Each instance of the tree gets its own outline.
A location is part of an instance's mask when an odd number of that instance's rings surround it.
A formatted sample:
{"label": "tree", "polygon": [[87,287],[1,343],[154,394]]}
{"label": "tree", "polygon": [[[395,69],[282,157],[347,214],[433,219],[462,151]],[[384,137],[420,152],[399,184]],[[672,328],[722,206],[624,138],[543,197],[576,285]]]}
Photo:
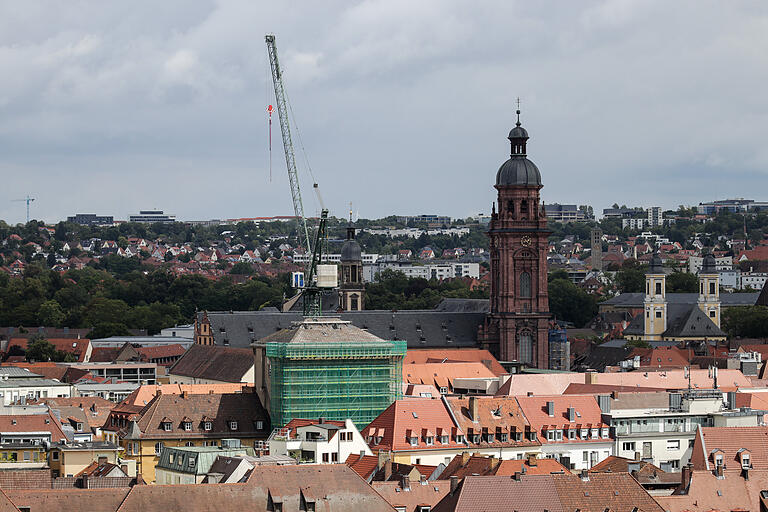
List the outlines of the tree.
{"label": "tree", "polygon": [[251,275],[255,273],[253,266],[249,263],[245,262],[236,262],[232,267],[229,273],[232,274]]}
{"label": "tree", "polygon": [[696,275],[686,272],[674,272],[666,277],[666,293],[698,293],[699,289],[698,277]]}
{"label": "tree", "polygon": [[750,306],[748,307],[734,307],[724,308],[722,315],[722,322],[723,330],[731,337],[763,338],[768,337],[768,307],[764,306]]}
{"label": "tree", "polygon": [[101,323],[96,325],[95,325],[87,335],[87,339],[98,339],[116,336],[132,336],[125,324],[121,323]]}
{"label": "tree", "polygon": [[55,360],[57,351],[54,345],[49,342],[41,336],[36,336],[31,338],[27,346],[26,353],[26,357],[27,361],[45,362]]}
{"label": "tree", "polygon": [[615,278],[619,290],[623,293],[639,293],[644,291],[645,285],[645,276],[643,271],[637,266],[630,266],[624,265],[621,270],[617,271]]}
{"label": "tree", "polygon": [[564,279],[555,279],[548,284],[550,310],[556,318],[570,322],[578,327],[582,327],[595,317],[597,313],[597,304],[595,298],[573,284],[570,280]]}
{"label": "tree", "polygon": [[61,327],[63,320],[64,322],[65,315],[59,303],[54,300],[47,300],[41,304],[38,313],[38,323],[40,326],[57,327]]}
{"label": "tree", "polygon": [[647,341],[637,339],[639,340],[632,340],[628,341],[625,343],[625,347],[636,348],[651,348],[651,346]]}

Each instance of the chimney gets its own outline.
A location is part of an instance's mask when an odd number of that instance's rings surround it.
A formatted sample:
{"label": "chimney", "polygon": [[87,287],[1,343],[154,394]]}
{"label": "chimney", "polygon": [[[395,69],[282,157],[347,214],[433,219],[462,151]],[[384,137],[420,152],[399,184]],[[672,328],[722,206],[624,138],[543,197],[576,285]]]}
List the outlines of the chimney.
{"label": "chimney", "polygon": [[528,454],[527,460],[528,466],[532,467],[536,467],[537,465],[537,459],[536,454],[530,453],[532,454]]}
{"label": "chimney", "polygon": [[530,397],[534,396],[534,393],[532,391],[528,391],[527,394],[528,397]]}
{"label": "chimney", "polygon": [[106,464],[108,461],[106,456],[99,456],[97,460],[97,461],[99,465]]}
{"label": "chimney", "polygon": [[366,453],[365,450],[360,450],[359,455],[359,457],[358,461],[362,461],[364,458]]}
{"label": "chimney", "polygon": [[181,397],[182,399],[186,399],[188,396],[188,394],[186,390],[183,390],[181,393]]}
{"label": "chimney", "polygon": [[384,481],[388,481],[390,478],[392,474],[392,462],[389,458],[385,461],[384,466]]}
{"label": "chimney", "polygon": [[381,469],[384,465],[385,463],[388,459],[388,454],[385,450],[380,450],[378,453],[377,469]]}
{"label": "chimney", "polygon": [[155,396],[161,396],[162,394],[162,390],[158,388],[156,391]]}
{"label": "chimney", "polygon": [[585,383],[588,384],[597,384],[597,372],[593,371],[587,371],[585,374]]}
{"label": "chimney", "polygon": [[[401,479],[401,486],[404,491],[410,491],[410,479],[408,475],[403,475]],[[391,465],[391,461],[389,464]]]}
{"label": "chimney", "polygon": [[568,421],[571,422],[575,421],[575,408],[573,407],[569,407],[568,410]]}
{"label": "chimney", "polygon": [[589,473],[586,469],[582,469],[580,473],[580,477],[582,481],[589,481]]}
{"label": "chimney", "polygon": [[469,461],[471,457],[471,456],[468,451],[467,453],[466,451],[461,453],[461,464],[462,466],[466,465]]}
{"label": "chimney", "polygon": [[496,458],[495,456],[491,455],[490,458],[489,463],[490,469],[494,470],[500,463],[501,460]]}
{"label": "chimney", "polygon": [[512,474],[512,479],[516,481],[520,481],[521,479],[521,473],[519,472],[514,472],[513,476]]}
{"label": "chimney", "polygon": [[477,397],[471,396],[469,399],[469,411],[471,418],[473,422],[477,422],[479,414],[479,406]]}
{"label": "chimney", "polygon": [[458,487],[458,476],[450,476],[449,481],[450,479],[450,493],[452,496]]}
{"label": "chimney", "polygon": [[427,481],[426,479],[426,475],[420,474],[420,478],[419,480],[421,485],[426,485]]}
{"label": "chimney", "polygon": [[319,417],[318,423],[320,424],[324,424],[325,422],[325,418],[323,417]]}
{"label": "chimney", "polygon": [[554,417],[554,401],[548,401],[547,404],[547,413],[549,417]]}

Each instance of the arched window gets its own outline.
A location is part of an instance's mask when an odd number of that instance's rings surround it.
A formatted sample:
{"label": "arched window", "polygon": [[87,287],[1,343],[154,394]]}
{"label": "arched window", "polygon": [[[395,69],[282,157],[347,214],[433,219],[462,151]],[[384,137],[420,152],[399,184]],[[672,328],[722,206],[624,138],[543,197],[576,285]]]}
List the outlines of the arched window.
{"label": "arched window", "polygon": [[528,209],[528,201],[526,200],[522,200],[520,206],[520,218],[523,219],[527,219],[529,214]]}
{"label": "arched window", "polygon": [[522,272],[520,275],[520,285],[519,296],[522,298],[530,298],[532,294],[531,289],[531,275],[527,272]]}
{"label": "arched window", "polygon": [[515,217],[515,205],[514,201],[511,200],[507,202],[507,211],[510,217],[513,218]]}
{"label": "arched window", "polygon": [[527,364],[533,364],[533,345],[532,336],[530,332],[523,332],[518,335],[518,352],[517,350],[518,357],[518,361]]}
{"label": "arched window", "polygon": [[356,294],[352,294],[350,300],[350,308],[352,311],[356,311],[360,308],[358,306],[359,302],[358,295]]}

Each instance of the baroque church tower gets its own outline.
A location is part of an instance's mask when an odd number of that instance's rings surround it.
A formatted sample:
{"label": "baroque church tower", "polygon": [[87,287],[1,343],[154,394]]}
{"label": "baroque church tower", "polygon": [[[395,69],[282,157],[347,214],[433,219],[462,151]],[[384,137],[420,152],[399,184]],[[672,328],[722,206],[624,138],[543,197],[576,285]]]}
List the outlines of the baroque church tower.
{"label": "baroque church tower", "polygon": [[340,266],[339,271],[339,309],[342,311],[359,311],[364,309],[364,300],[365,286],[363,280],[362,270],[363,268],[361,247],[355,239],[355,229],[353,225],[350,211],[350,220],[347,230],[347,236],[341,250]]}
{"label": "baroque church tower", "polygon": [[547,283],[547,265],[548,235],[546,216],[540,202],[541,176],[537,166],[527,158],[528,133],[520,124],[520,110],[517,110],[517,123],[508,136],[511,146],[511,156],[498,170],[495,184],[498,194],[489,228],[491,263],[490,307],[485,329],[486,346],[502,361],[518,361],[532,367],[549,368],[548,332],[550,319]]}

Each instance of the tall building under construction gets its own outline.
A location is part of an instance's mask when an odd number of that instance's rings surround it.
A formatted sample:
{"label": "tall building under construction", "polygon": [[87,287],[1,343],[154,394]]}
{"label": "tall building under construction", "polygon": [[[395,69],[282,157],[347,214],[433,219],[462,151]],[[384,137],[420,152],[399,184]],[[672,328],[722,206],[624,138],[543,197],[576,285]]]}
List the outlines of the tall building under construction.
{"label": "tall building under construction", "polygon": [[332,420],[352,419],[359,428],[365,426],[402,395],[402,362],[406,352],[406,341],[387,341],[338,318],[317,317],[305,319],[259,340],[252,345],[254,349],[257,393],[270,412],[273,427],[281,427],[294,418],[324,418]]}

